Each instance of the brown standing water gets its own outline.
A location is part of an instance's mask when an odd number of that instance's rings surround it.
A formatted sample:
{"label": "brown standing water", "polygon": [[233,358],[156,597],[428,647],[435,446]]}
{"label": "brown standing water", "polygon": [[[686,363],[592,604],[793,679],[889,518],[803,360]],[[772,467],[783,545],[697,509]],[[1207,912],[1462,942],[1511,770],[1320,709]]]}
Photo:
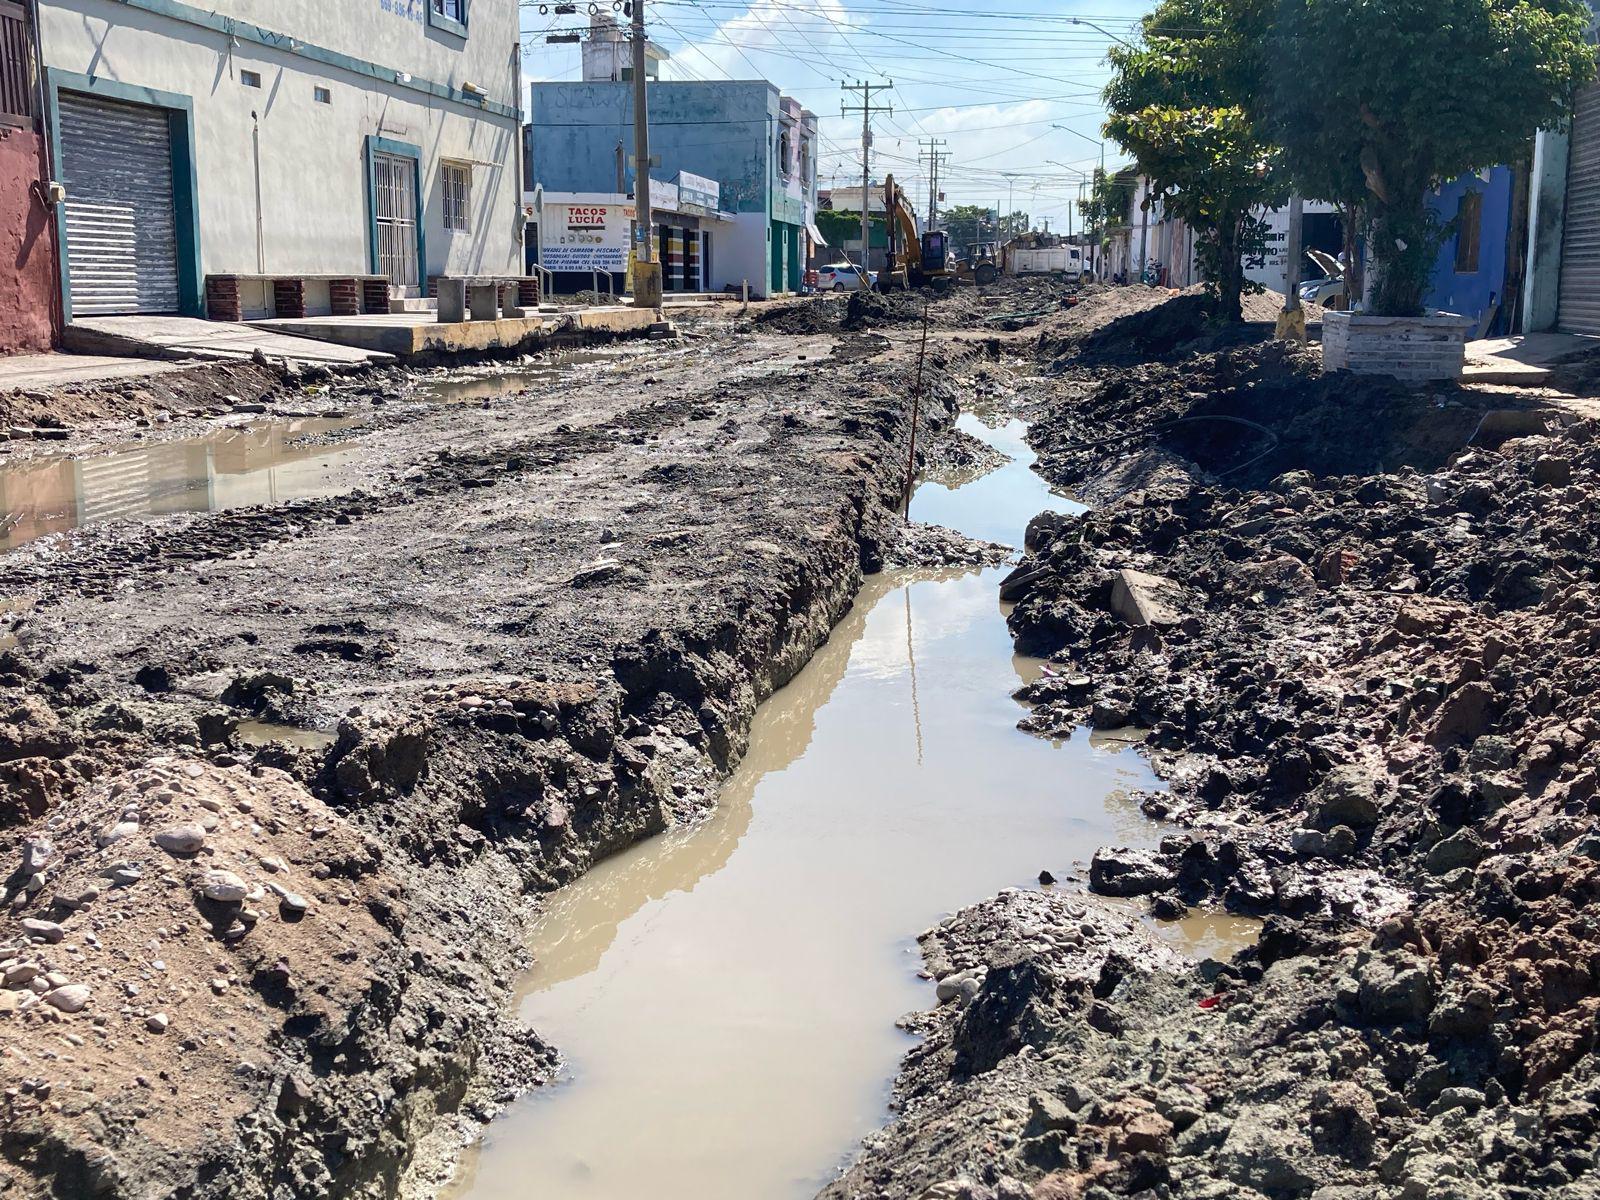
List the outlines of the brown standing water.
{"label": "brown standing water", "polygon": [[[909,1040],[894,1027],[899,1014],[934,1003],[932,984],[920,979],[914,935],[951,911],[1009,886],[1033,886],[1041,867],[1063,876],[1102,843],[1148,844],[1159,832],[1126,797],[1158,782],[1133,748],[1081,737],[1057,745],[1019,732],[1012,693],[1037,665],[1014,655],[996,590],[1004,570],[875,576],[814,660],[758,712],[748,753],[710,819],[620,853],[550,899],[530,947],[536,963],[521,985],[521,1016],[564,1052],[561,1081],[519,1100],[469,1155],[448,1194],[456,1200],[793,1200],[812,1196],[886,1116],[890,1082]],[[964,416],[962,426],[1014,457],[1009,465],[955,490],[927,483],[917,491],[913,516],[1015,544],[1027,520],[1044,508],[1078,509],[1035,476],[1018,421],[991,430]],[[1250,940],[1250,925],[1225,918],[1197,918],[1169,933],[1204,954]]]}
{"label": "brown standing water", "polygon": [[349,452],[320,440],[354,423],[340,418],[300,418],[268,421],[218,430],[206,436],[134,446],[96,457],[38,456],[0,468],[0,551],[7,551],[36,539],[110,521],[139,519],[182,513],[215,511],[329,495],[344,488],[334,480],[334,469],[346,460]]}

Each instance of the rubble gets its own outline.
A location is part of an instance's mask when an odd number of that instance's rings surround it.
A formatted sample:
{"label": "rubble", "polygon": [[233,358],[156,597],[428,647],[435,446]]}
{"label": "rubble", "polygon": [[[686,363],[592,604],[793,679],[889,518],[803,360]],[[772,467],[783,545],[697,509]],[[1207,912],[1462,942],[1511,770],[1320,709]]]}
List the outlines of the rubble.
{"label": "rubble", "polygon": [[[1099,488],[1100,507],[1031,525],[1011,626],[1020,649],[1050,659],[1041,678],[1023,690],[1026,729],[1057,738],[1115,719],[1137,728],[1169,788],[1139,797],[1146,813],[1179,825],[1153,852],[1103,849],[1090,864],[1088,887],[1172,914],[1200,904],[1266,917],[1260,944],[1231,961],[1175,970],[1119,969],[1082,994],[1036,988],[1027,1019],[1034,1032],[973,1072],[938,1056],[961,1027],[944,1008],[919,1023],[932,1049],[913,1051],[897,1087],[898,1118],[824,1195],[908,1198],[963,1175],[973,1195],[1071,1195],[1539,1197],[1594,1187],[1597,978],[1584,965],[1600,951],[1592,910],[1600,890],[1600,725],[1595,719],[1600,571],[1600,426],[1533,405],[1506,419],[1506,397],[1314,375],[1296,352],[1275,344],[1170,349],[1173,358],[1100,373],[1046,331],[1037,351],[1055,362],[1054,384],[1035,398],[1034,439],[1047,479]],[[1172,425],[1137,449],[1115,435],[1202,413],[1255,420],[1277,440],[1268,455]],[[1014,922],[998,900],[960,914],[954,929],[995,922],[962,961],[993,978]],[[1188,598],[1161,623],[1131,623],[1128,582],[1154,575]],[[1130,1112],[1163,1118],[1135,1127]]]}

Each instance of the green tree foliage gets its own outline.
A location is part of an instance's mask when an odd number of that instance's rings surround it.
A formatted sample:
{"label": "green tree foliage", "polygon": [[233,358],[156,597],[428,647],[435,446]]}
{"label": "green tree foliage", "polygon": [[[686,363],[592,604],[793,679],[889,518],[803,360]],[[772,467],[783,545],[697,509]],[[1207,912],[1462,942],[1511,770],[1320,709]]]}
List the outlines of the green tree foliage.
{"label": "green tree foliage", "polygon": [[[842,253],[841,249],[846,241],[856,241],[860,239],[861,214],[857,211],[823,209],[817,212],[816,219],[818,229],[832,250]],[[870,217],[870,236],[872,247],[880,247],[887,244],[882,214]]]}
{"label": "green tree foliage", "polygon": [[1012,213],[1002,218],[1002,238],[1007,239],[1028,233],[1031,229],[1031,218],[1029,214],[1020,210]]}
{"label": "green tree foliage", "polygon": [[1142,45],[1110,50],[1114,74],[1104,93],[1110,115],[1105,132],[1131,154],[1168,211],[1195,232],[1197,253],[1222,317],[1239,320],[1244,287],[1243,256],[1260,248],[1264,228],[1251,210],[1283,202],[1288,192],[1275,148],[1261,136],[1259,113],[1263,69],[1262,56],[1271,0],[1162,0],[1144,22]]}
{"label": "green tree foliage", "polygon": [[963,247],[975,242],[995,240],[995,210],[984,206],[967,204],[954,206],[941,214],[941,222],[949,234],[952,244]]}
{"label": "green tree foliage", "polygon": [[1108,228],[1128,224],[1131,216],[1130,210],[1136,190],[1136,173],[1130,169],[1109,175],[1101,168],[1095,168],[1089,194],[1077,202],[1079,211],[1083,219],[1085,233],[1095,240],[1103,239]]}
{"label": "green tree foliage", "polygon": [[1441,181],[1524,156],[1533,130],[1554,127],[1566,117],[1576,90],[1594,76],[1593,52],[1585,39],[1588,11],[1579,0],[1275,0],[1277,12],[1264,36],[1266,71],[1262,120],[1270,137],[1281,146],[1287,167],[1306,194],[1364,208],[1370,224],[1376,271],[1373,311],[1383,315],[1419,315],[1442,238],[1449,232],[1426,208],[1425,193]]}

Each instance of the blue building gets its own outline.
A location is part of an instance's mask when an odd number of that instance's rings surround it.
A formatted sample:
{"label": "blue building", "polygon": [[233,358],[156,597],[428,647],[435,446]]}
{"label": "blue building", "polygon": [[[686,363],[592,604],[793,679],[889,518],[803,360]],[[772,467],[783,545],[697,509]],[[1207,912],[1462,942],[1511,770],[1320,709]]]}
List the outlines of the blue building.
{"label": "blue building", "polygon": [[[1440,186],[1428,196],[1428,207],[1443,222],[1456,222],[1456,228],[1440,248],[1425,303],[1428,307],[1479,319],[1480,335],[1496,324],[1506,300],[1508,252],[1512,230],[1514,177],[1509,166],[1497,166],[1483,173],[1464,176]],[[1509,312],[1497,324],[1510,329]]]}
{"label": "blue building", "polygon": [[[698,176],[718,183],[717,214],[689,211],[655,213],[653,221],[668,290],[719,290],[748,281],[753,296],[797,290],[803,281],[816,208],[817,118],[768,81],[651,81],[648,85],[651,153],[661,161],[649,172],[655,182]],[[549,193],[613,194],[633,192],[633,86],[627,68],[594,69],[595,55],[585,54],[585,74],[602,78],[532,84],[527,132],[529,183]]]}

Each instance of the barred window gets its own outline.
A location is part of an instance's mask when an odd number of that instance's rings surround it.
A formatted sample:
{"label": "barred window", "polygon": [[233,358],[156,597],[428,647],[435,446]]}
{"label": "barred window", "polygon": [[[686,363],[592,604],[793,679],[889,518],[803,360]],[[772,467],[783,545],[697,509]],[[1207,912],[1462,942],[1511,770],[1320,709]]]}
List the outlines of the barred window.
{"label": "barred window", "polygon": [[443,191],[443,225],[446,230],[457,231],[470,231],[471,188],[471,165],[458,163],[444,163],[441,168]]}
{"label": "barred window", "polygon": [[31,123],[34,108],[32,62],[32,47],[26,13],[23,6],[10,0],[0,0],[0,125],[26,125]]}

